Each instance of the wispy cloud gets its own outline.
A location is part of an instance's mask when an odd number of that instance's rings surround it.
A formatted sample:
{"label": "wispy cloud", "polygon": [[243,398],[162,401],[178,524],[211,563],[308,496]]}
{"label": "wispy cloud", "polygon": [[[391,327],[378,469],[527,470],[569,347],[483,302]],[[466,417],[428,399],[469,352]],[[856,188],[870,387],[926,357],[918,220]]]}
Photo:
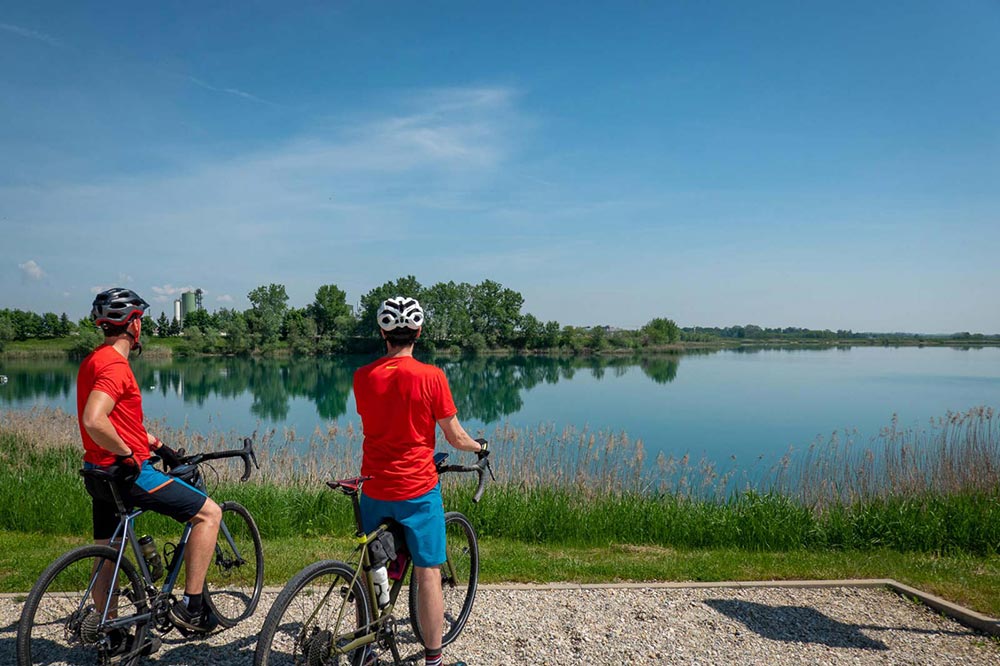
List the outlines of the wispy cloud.
{"label": "wispy cloud", "polygon": [[454,216],[481,209],[480,192],[491,190],[516,150],[520,130],[526,124],[516,106],[514,91],[500,87],[431,92],[396,98],[394,114],[379,109],[361,116],[339,117],[308,132],[265,149],[224,157],[194,155],[180,162],[174,172],[153,171],[91,182],[22,187],[0,187],[0,199],[8,206],[25,212],[24,243],[52,242],[70,258],[62,270],[93,275],[94,267],[84,260],[91,238],[80,239],[79,228],[99,224],[110,233],[128,233],[131,246],[155,248],[155,263],[136,256],[123,256],[119,268],[157,287],[138,289],[147,300],[168,303],[189,285],[214,286],[217,294],[233,294],[234,302],[212,295],[213,303],[239,302],[241,290],[259,283],[262,267],[279,266],[288,283],[299,268],[340,257],[337,270],[357,276],[355,265],[374,271],[362,258],[366,244],[379,245],[389,235],[396,239],[425,239],[454,232]]}
{"label": "wispy cloud", "polygon": [[162,286],[153,286],[152,289],[155,295],[153,298],[154,301],[162,303],[168,302],[174,299],[174,297],[184,292],[191,291],[195,291],[195,287],[191,286],[177,287],[170,284],[167,284]]}
{"label": "wispy cloud", "polygon": [[18,266],[21,271],[22,277],[22,281],[42,281],[46,276],[46,274],[39,264],[38,264],[33,260],[29,260],[24,263],[18,264]]}
{"label": "wispy cloud", "polygon": [[212,85],[202,80],[192,76],[186,76],[185,79],[191,83],[197,86],[210,91],[223,93],[240,97],[252,101],[273,106],[279,106],[275,103],[247,92],[236,88],[228,87],[220,87]]}
{"label": "wispy cloud", "polygon": [[60,48],[64,46],[60,41],[53,37],[44,33],[19,26],[5,23],[0,23],[0,30],[2,30],[17,35],[21,37],[45,43],[51,46]]}
{"label": "wispy cloud", "polygon": [[233,303],[234,301],[233,297],[228,294],[222,294],[216,297],[216,301],[222,303]]}

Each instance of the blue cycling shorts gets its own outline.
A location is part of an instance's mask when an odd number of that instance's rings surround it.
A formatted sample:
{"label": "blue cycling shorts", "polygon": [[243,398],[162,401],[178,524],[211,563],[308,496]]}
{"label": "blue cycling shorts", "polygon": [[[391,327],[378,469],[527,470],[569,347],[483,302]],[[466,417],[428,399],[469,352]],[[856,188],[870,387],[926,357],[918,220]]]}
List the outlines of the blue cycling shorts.
{"label": "blue cycling shorts", "polygon": [[422,496],[407,500],[387,501],[370,498],[362,492],[361,501],[362,529],[369,534],[388,518],[394,519],[402,525],[408,550],[415,566],[426,567],[436,567],[446,562],[446,541],[443,503],[439,484]]}

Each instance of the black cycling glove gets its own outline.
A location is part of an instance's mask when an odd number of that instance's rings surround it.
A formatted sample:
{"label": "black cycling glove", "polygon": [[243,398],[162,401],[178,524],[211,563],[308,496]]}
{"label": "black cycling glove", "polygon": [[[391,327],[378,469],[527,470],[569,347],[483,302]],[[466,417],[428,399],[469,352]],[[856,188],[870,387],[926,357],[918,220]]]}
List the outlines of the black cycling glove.
{"label": "black cycling glove", "polygon": [[474,440],[481,445],[482,449],[476,453],[477,457],[481,459],[489,455],[488,446],[488,441],[482,438]]}
{"label": "black cycling glove", "polygon": [[163,462],[166,469],[169,470],[183,464],[182,458],[184,454],[184,450],[178,451],[166,445],[161,443],[161,446],[153,452],[160,457]]}

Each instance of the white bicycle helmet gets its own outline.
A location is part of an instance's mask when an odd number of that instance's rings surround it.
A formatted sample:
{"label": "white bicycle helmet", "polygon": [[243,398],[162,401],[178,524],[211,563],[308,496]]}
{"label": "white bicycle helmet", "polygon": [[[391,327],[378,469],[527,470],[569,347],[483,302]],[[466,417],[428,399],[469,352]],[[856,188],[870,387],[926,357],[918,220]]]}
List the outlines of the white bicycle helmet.
{"label": "white bicycle helmet", "polygon": [[377,315],[377,320],[381,329],[385,331],[391,331],[403,328],[414,330],[420,329],[424,322],[424,313],[418,301],[412,298],[394,297],[386,300],[380,305]]}

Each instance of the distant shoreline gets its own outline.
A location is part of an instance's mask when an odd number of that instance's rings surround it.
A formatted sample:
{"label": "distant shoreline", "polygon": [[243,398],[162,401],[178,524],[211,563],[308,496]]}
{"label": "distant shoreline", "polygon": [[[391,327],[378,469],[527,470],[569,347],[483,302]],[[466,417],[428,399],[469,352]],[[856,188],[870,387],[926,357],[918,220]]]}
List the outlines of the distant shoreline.
{"label": "distant shoreline", "polygon": [[[579,357],[601,356],[614,357],[656,354],[682,354],[691,352],[745,349],[817,349],[867,347],[924,347],[965,349],[1000,347],[1000,340],[956,340],[952,338],[873,338],[867,339],[815,340],[808,339],[744,340],[720,340],[682,342],[633,348],[609,348],[598,350],[496,348],[477,351],[480,356],[528,356]],[[43,358],[73,360],[81,357],[74,347],[76,341],[73,337],[23,342],[10,342],[0,354],[0,359],[9,360]],[[226,354],[192,352],[185,349],[183,336],[166,340],[155,338],[144,345],[143,356],[156,358],[224,356]],[[438,347],[432,350],[421,349],[418,342],[418,350],[437,356],[465,356],[471,353],[456,348]],[[266,353],[249,353],[240,355],[276,357],[293,356],[292,351],[285,346]],[[352,355],[358,352],[334,352],[311,355],[332,357]]]}

